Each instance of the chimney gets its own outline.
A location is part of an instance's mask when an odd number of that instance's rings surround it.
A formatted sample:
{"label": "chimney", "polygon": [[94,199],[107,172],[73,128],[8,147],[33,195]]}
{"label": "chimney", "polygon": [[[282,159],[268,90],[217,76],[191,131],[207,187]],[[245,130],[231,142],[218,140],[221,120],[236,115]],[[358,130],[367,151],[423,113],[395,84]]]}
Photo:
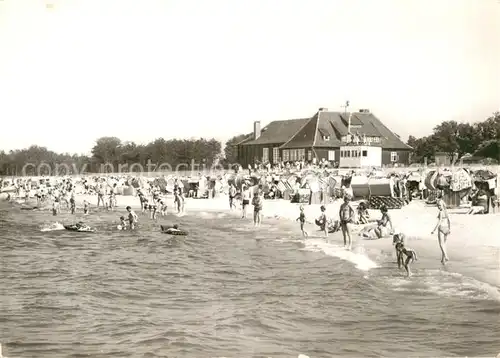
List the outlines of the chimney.
{"label": "chimney", "polygon": [[369,109],[361,109],[360,108],[359,113],[370,113]]}
{"label": "chimney", "polygon": [[260,121],[255,121],[254,124],[254,140],[258,139],[260,137],[261,133],[261,125]]}
{"label": "chimney", "polygon": [[320,112],[324,112],[328,111],[328,108],[321,107],[321,109],[320,107],[318,111]]}

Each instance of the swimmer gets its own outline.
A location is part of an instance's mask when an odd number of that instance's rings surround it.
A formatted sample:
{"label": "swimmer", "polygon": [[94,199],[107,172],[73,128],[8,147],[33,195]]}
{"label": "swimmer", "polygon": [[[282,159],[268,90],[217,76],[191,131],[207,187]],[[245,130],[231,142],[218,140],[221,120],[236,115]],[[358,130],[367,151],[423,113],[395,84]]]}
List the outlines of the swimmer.
{"label": "swimmer", "polygon": [[304,230],[304,226],[306,221],[306,217],[304,212],[304,208],[302,204],[300,207],[300,211],[299,218],[298,217],[296,221],[300,221],[300,228],[302,233],[304,237],[308,237],[308,233]]}
{"label": "swimmer", "polygon": [[396,245],[396,250],[400,253],[401,257],[404,255],[406,256],[406,260],[404,261],[403,265],[407,273],[407,277],[411,277],[411,275],[410,264],[418,260],[417,255],[415,251],[411,249],[405,247],[403,243],[399,242]]}
{"label": "swimmer", "polygon": [[136,213],[134,212],[130,206],[127,206],[126,209],[129,212],[128,217],[130,228],[131,230],[135,229],[135,225],[138,221],[138,217]]}

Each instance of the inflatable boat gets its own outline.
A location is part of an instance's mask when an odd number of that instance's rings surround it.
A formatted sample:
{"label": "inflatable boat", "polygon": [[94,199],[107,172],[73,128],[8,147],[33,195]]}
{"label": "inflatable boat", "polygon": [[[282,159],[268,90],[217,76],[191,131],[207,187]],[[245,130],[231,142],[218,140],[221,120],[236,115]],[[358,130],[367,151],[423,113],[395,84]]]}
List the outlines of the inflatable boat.
{"label": "inflatable boat", "polygon": [[168,234],[170,235],[174,235],[185,236],[189,234],[185,231],[168,226],[161,225],[161,229],[162,233]]}
{"label": "inflatable boat", "polygon": [[64,225],[64,228],[69,231],[80,232],[95,232],[96,230],[86,225],[78,224],[74,224],[72,225]]}

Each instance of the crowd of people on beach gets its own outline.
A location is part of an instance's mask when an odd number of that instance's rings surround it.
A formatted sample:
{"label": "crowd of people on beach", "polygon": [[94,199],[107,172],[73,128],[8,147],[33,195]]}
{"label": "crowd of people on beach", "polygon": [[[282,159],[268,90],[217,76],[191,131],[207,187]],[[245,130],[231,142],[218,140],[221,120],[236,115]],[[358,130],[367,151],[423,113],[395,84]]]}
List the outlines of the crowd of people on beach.
{"label": "crowd of people on beach", "polygon": [[[330,233],[341,232],[345,249],[351,251],[353,243],[353,225],[363,225],[360,235],[366,238],[377,239],[392,236],[398,259],[398,266],[404,267],[411,276],[410,264],[417,259],[416,252],[405,246],[405,235],[395,229],[387,207],[380,207],[380,219],[371,220],[366,201],[360,201],[356,207],[352,205],[352,191],[347,184],[343,189],[342,201],[337,215],[330,217],[327,213],[327,204],[321,205],[317,217],[312,220],[307,220],[303,204],[299,206],[299,214],[297,220],[300,224],[300,231],[303,237],[311,237],[306,224],[313,224],[317,226],[318,231],[324,238],[328,238]],[[167,202],[173,199],[173,211],[180,215],[185,214],[185,190],[183,182],[176,177],[172,190],[168,194],[152,181],[143,187],[136,188],[135,195],[139,201],[141,213],[156,221],[160,217],[166,217],[170,211]],[[257,185],[245,182],[237,187],[234,182],[228,185],[226,192],[229,197],[229,210],[241,210],[241,219],[248,218],[249,205],[253,207],[253,222],[255,227],[259,227],[262,223],[265,192],[261,183]],[[38,187],[34,194],[38,208],[51,206],[52,213],[55,217],[64,209],[75,215],[77,210],[75,197],[76,193],[76,182],[71,178],[63,178],[46,187]],[[80,185],[84,194],[97,196],[95,208],[100,210],[113,211],[118,209],[118,183],[109,183],[109,177],[82,178]],[[437,204],[438,212],[437,223],[431,234],[437,233],[439,246],[442,254],[441,261],[444,265],[449,260],[446,248],[446,242],[450,232],[450,220],[443,200],[438,197]],[[120,216],[118,228],[122,230],[135,230],[139,222],[139,215],[128,205],[125,215]],[[394,195],[401,197],[408,197],[410,193],[403,177],[397,179],[392,176]],[[24,199],[27,204],[31,191],[29,180],[24,180],[14,194],[18,199],[22,199],[22,189],[24,189]],[[84,215],[90,215],[93,205],[87,200],[83,200],[82,209]],[[402,260],[403,255],[406,259]]]}

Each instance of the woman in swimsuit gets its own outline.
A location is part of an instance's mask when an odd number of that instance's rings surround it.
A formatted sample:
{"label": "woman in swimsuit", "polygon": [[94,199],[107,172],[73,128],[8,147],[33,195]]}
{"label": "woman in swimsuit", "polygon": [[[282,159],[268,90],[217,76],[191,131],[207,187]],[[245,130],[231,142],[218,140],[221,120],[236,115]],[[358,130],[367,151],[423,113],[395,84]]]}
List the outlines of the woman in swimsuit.
{"label": "woman in swimsuit", "polygon": [[447,212],[445,203],[441,200],[438,200],[437,205],[439,212],[437,217],[438,221],[434,229],[431,234],[434,234],[437,229],[438,231],[438,240],[439,244],[442,254],[441,263],[444,264],[449,260],[447,253],[446,246],[447,236],[451,233],[451,229],[450,220]]}

